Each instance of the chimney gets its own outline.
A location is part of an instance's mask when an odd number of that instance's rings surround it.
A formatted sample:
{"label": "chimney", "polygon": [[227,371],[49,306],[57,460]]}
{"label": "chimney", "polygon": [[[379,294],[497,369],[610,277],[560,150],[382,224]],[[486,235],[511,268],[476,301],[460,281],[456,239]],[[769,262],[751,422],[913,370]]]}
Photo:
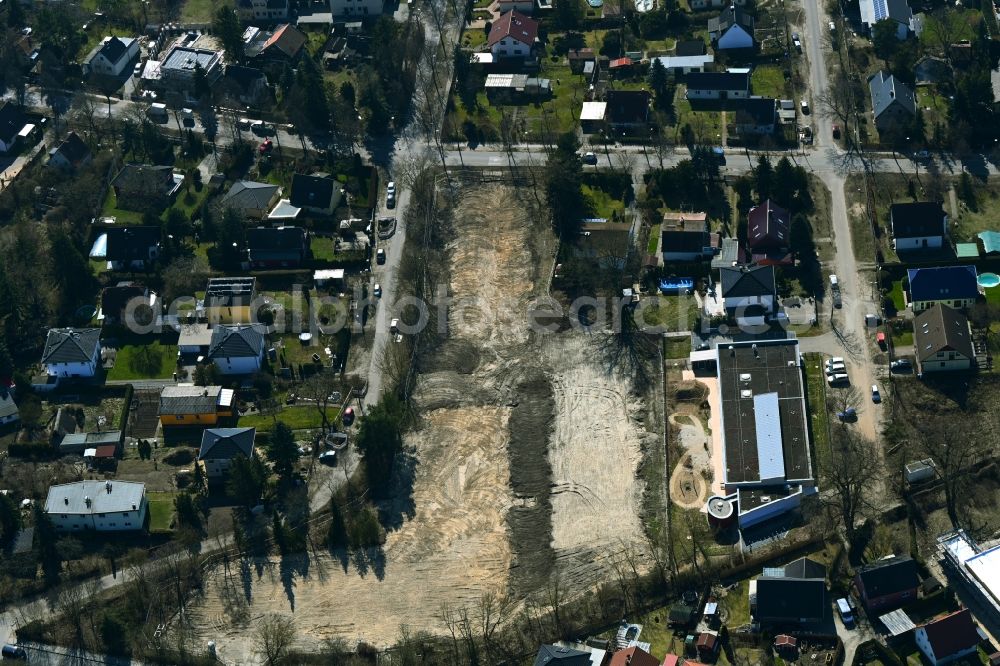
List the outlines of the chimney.
{"label": "chimney", "polygon": [[87,495],[84,499],[86,507],[89,508],[91,507],[91,499]]}
{"label": "chimney", "polygon": [[68,506],[68,497],[64,497],[64,504]]}
{"label": "chimney", "polygon": [[106,491],[109,495],[111,493],[112,489],[112,484],[110,480],[108,480],[105,485]]}

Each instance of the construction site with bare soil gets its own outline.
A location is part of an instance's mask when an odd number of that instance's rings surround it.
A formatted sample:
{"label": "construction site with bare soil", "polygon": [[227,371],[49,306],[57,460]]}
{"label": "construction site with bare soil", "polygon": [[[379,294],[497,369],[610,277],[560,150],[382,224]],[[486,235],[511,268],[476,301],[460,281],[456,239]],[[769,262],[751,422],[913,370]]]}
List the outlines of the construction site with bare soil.
{"label": "construction site with bare soil", "polygon": [[548,297],[558,242],[530,189],[479,181],[438,197],[446,228],[441,279],[451,296],[442,328],[414,360],[416,372],[412,400],[418,418],[403,440],[414,465],[410,505],[399,524],[388,529],[383,560],[366,571],[325,552],[259,562],[242,583],[231,584],[221,572],[209,572],[204,596],[188,610],[189,623],[200,639],[216,641],[220,656],[246,654],[247,636],[257,618],[274,613],[294,618],[297,649],[313,650],[329,637],[387,647],[397,641],[403,626],[410,632],[447,633],[446,613],[466,609],[472,615],[485,594],[501,595],[517,605],[557,582],[568,599],[612,578],[625,556],[633,572],[644,573],[653,566],[644,544],[642,466],[646,449],[662,445],[661,418],[653,415],[655,400],[636,392],[627,378],[608,373],[593,335],[575,330],[560,316],[555,334],[532,331],[529,315],[537,298]]}

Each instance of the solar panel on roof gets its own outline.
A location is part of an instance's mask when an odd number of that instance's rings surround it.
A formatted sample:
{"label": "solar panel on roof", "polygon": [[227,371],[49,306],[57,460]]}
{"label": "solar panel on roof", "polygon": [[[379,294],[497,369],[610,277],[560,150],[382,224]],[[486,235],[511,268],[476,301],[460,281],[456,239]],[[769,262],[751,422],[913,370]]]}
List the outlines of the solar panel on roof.
{"label": "solar panel on roof", "polygon": [[875,13],[876,21],[885,19],[888,15],[887,3],[886,0],[874,0],[874,9]]}
{"label": "solar panel on roof", "polygon": [[785,478],[785,471],[781,432],[781,425],[778,396],[777,392],[755,395],[754,402],[755,426],[759,467],[759,477],[761,481],[780,480]]}

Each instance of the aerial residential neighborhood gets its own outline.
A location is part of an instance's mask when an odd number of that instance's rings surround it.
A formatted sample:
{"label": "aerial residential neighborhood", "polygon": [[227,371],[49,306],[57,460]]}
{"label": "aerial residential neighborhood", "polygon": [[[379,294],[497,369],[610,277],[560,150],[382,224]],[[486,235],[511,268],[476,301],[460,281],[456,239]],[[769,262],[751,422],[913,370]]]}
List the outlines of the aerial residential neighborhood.
{"label": "aerial residential neighborhood", "polygon": [[0,4],[0,539],[0,659],[38,664],[149,664],[597,666],[1000,664],[1000,270],[1000,5],[980,0],[448,0],[9,1]]}

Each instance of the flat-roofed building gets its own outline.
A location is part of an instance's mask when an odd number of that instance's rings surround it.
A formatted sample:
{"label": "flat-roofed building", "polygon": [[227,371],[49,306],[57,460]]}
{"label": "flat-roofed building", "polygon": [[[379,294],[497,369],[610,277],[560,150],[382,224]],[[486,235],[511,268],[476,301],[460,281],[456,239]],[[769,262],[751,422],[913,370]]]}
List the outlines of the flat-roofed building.
{"label": "flat-roofed building", "polygon": [[144,527],[147,511],[147,501],[144,484],[135,482],[86,480],[79,482],[50,486],[44,509],[59,531],[81,531],[92,530],[101,532],[138,530]]}
{"label": "flat-roofed building", "polygon": [[949,570],[960,578],[968,591],[972,593],[980,603],[977,613],[989,614],[979,619],[996,625],[1000,623],[1000,544],[985,549],[962,529],[942,535],[938,540],[938,550]]}

